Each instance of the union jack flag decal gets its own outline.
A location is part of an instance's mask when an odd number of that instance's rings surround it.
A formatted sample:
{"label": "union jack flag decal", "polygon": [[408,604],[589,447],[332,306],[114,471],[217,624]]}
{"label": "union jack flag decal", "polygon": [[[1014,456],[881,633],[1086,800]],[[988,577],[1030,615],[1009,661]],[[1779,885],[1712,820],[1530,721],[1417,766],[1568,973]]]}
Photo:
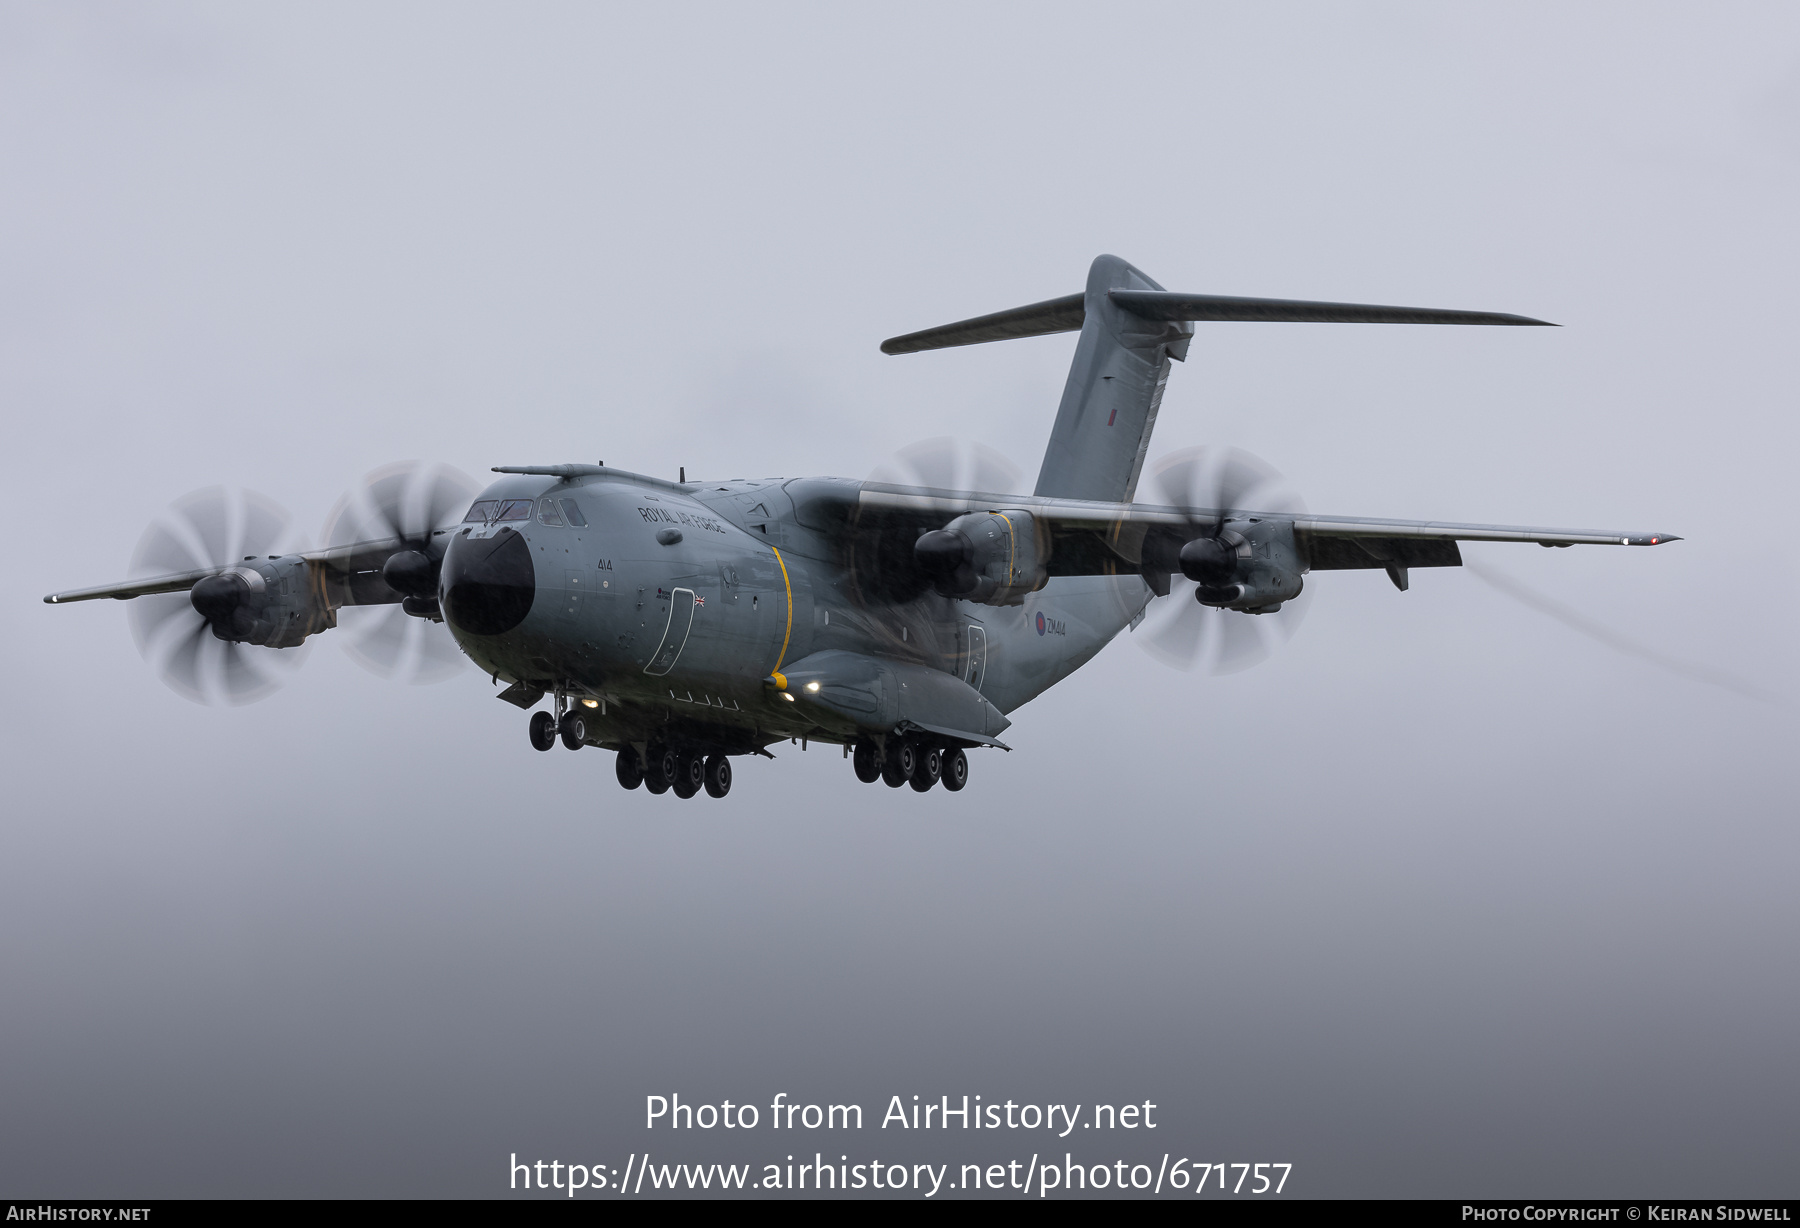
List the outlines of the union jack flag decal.
{"label": "union jack flag decal", "polygon": [[699,607],[704,606],[705,602],[704,598],[697,593],[694,598],[694,606]]}

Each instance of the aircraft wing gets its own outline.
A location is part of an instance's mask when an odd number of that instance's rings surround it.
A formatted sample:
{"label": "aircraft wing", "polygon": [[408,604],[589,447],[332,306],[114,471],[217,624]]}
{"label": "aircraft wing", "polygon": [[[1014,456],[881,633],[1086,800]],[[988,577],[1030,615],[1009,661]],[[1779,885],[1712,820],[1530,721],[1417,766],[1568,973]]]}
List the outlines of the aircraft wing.
{"label": "aircraft wing", "polygon": [[[298,554],[322,580],[333,597],[332,605],[393,603],[400,599],[381,578],[381,568],[388,556],[406,545],[398,538],[382,538]],[[61,604],[100,599],[130,600],[142,596],[187,591],[202,579],[231,569],[232,564],[56,593],[43,598],[47,604]]]}
{"label": "aircraft wing", "polygon": [[[1680,539],[1672,534],[1637,530],[1599,530],[1319,515],[1304,513],[1098,502],[899,486],[872,482],[858,486],[847,519],[872,527],[890,525],[902,533],[914,524],[935,528],[965,512],[1015,509],[1033,514],[1048,530],[1052,542],[1048,562],[1050,575],[1121,574],[1146,568],[1146,544],[1175,545],[1212,532],[1220,520],[1285,520],[1293,523],[1296,542],[1310,570],[1461,565],[1459,541],[1533,542],[1546,547],[1582,545],[1656,545]],[[1166,550],[1151,549],[1151,557],[1166,557]]]}

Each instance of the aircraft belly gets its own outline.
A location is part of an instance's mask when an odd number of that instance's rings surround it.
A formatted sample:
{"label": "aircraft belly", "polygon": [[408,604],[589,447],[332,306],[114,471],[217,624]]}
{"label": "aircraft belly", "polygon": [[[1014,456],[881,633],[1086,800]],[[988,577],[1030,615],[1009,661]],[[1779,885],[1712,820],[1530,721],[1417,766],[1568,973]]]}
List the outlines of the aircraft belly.
{"label": "aircraft belly", "polygon": [[1141,612],[1152,596],[1141,577],[1053,577],[1043,589],[1029,595],[1021,607],[964,606],[969,615],[984,624],[987,641],[987,678],[981,690],[1002,712],[1010,712],[1045,691],[1091,659]]}

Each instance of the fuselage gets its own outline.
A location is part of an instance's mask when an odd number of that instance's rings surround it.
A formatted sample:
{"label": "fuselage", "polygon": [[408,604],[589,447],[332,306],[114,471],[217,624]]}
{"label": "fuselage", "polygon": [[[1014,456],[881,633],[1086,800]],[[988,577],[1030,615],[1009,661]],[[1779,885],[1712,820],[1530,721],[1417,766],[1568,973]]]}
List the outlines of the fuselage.
{"label": "fuselage", "polygon": [[572,479],[510,475],[484,490],[447,544],[440,580],[440,601],[448,627],[469,657],[494,678],[589,702],[589,742],[617,746],[676,740],[741,755],[789,738],[848,741],[770,688],[786,666],[834,650],[949,674],[968,683],[1000,712],[1011,712],[1079,667],[1142,612],[1152,593],[1139,577],[1059,577],[1015,606],[989,607],[925,592],[890,592],[884,559],[848,549],[843,526],[809,516],[809,491],[855,485],[834,479],[752,480],[682,484],[618,472]]}

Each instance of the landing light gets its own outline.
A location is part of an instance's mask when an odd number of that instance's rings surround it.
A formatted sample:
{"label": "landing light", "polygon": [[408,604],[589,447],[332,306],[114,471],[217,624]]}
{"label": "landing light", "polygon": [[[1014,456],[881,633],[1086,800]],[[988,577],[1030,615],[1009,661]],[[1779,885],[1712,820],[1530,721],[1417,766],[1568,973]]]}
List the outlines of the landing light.
{"label": "landing light", "polygon": [[581,701],[584,706],[590,708],[597,708],[599,705],[598,701],[590,698],[591,699],[584,699]]}
{"label": "landing light", "polygon": [[780,696],[789,702],[795,702],[794,697],[791,693],[783,691],[784,692],[779,692]]}
{"label": "landing light", "polygon": [[816,681],[812,681],[805,685],[805,689],[809,692],[817,693],[820,689],[820,683]]}

